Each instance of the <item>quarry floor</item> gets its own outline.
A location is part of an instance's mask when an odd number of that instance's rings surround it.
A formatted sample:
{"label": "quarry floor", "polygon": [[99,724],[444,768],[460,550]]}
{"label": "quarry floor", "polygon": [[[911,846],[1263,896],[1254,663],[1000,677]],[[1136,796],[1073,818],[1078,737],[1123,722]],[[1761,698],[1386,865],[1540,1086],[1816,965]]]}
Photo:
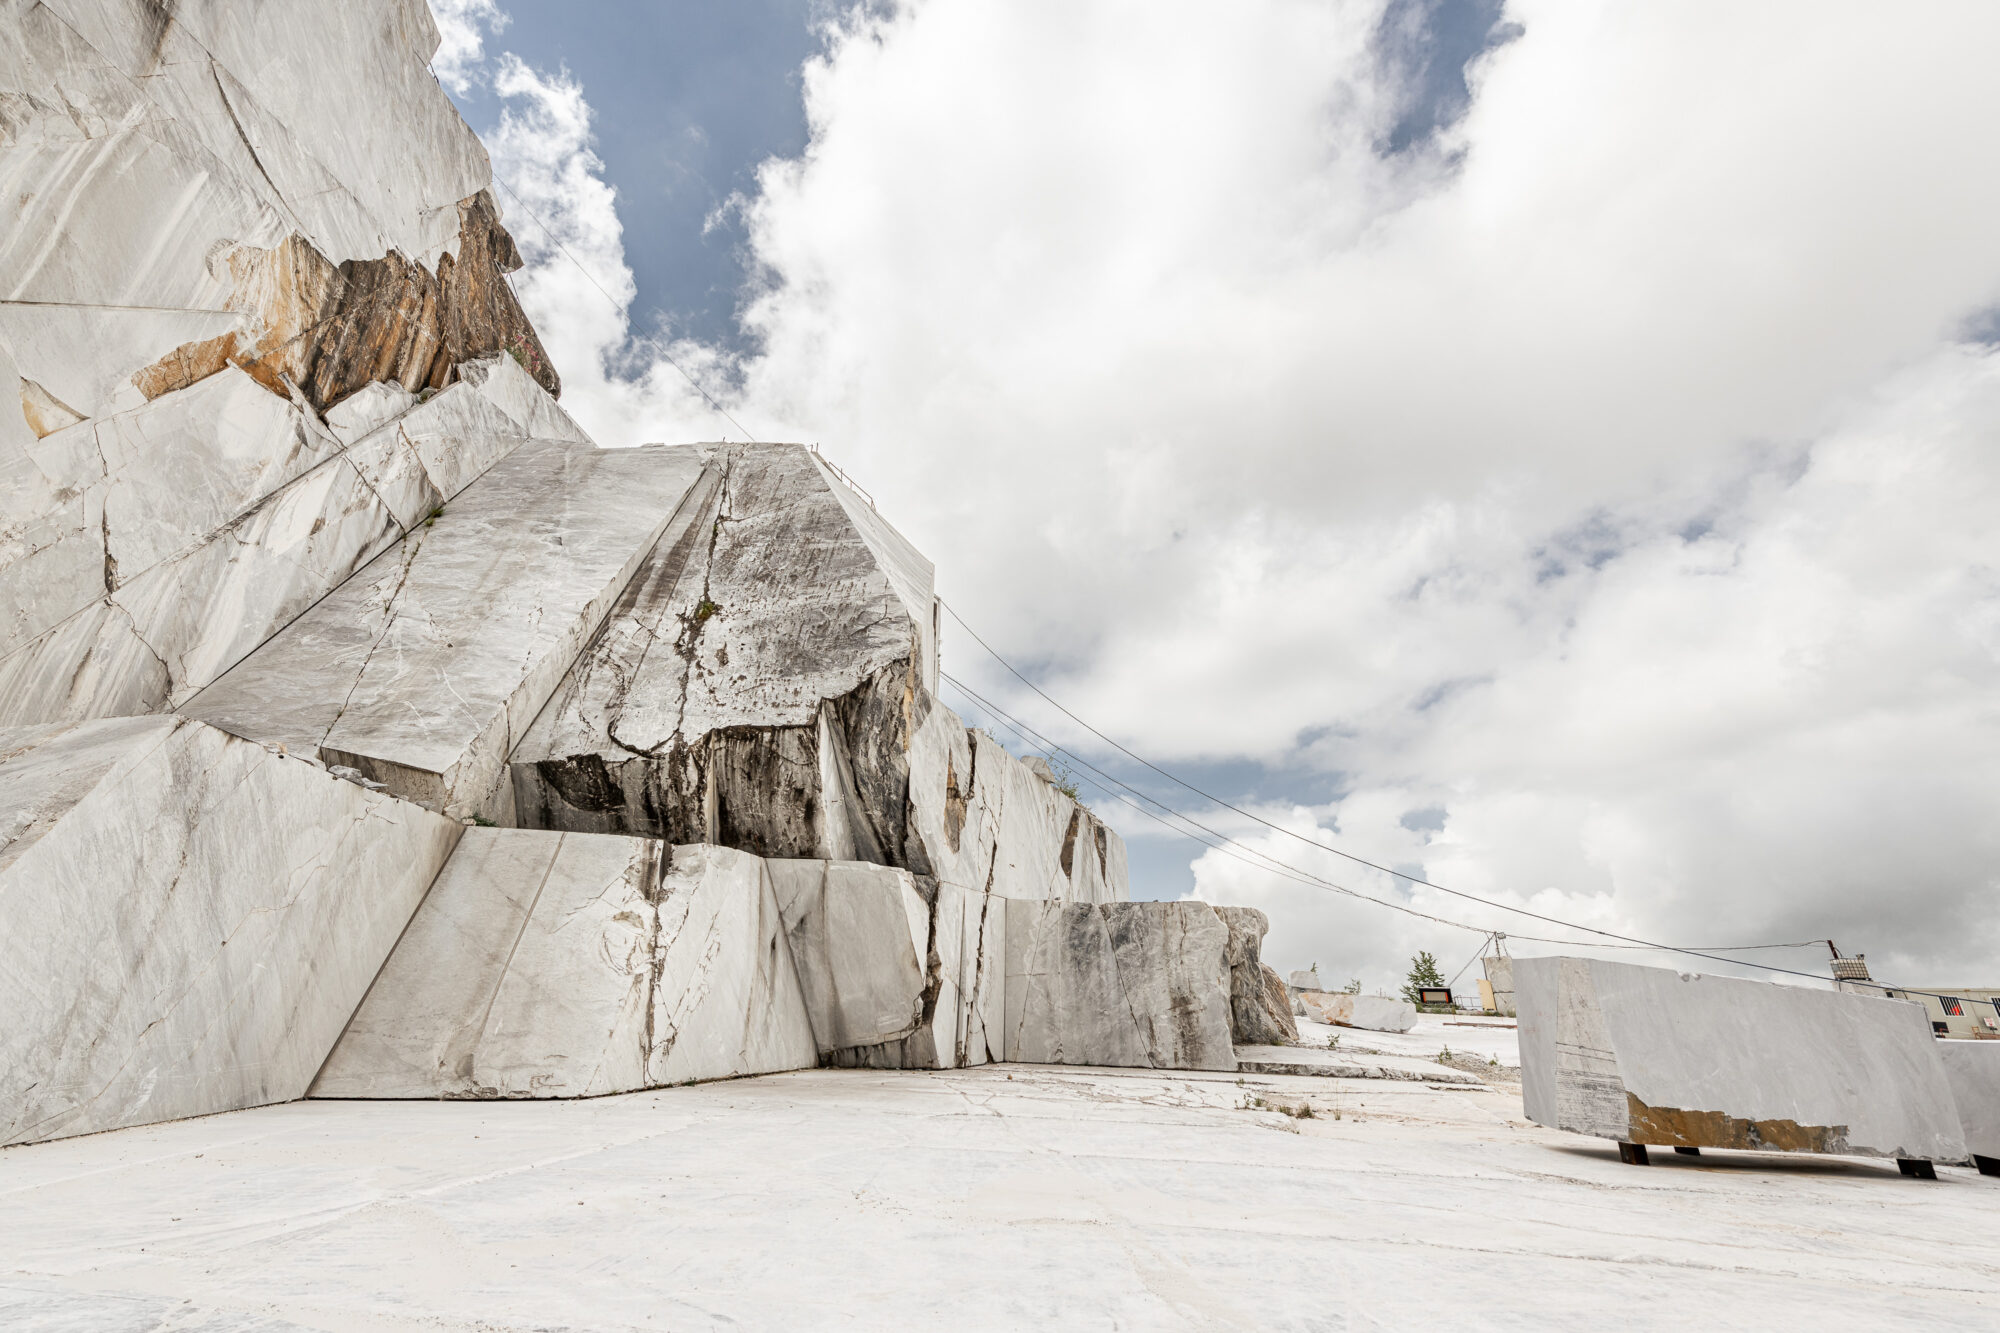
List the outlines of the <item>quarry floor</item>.
{"label": "quarry floor", "polygon": [[[1936,1183],[1903,1179],[1890,1162],[1719,1154],[1622,1167],[1612,1146],[1526,1124],[1515,1084],[1445,1087],[1414,1081],[1153,1073],[1005,1065],[942,1073],[813,1071],[567,1103],[306,1102],[0,1151],[0,1328],[37,1330],[585,1330],[755,1328],[1165,1329],[2000,1328],[2000,1180],[1943,1167]],[[1312,1108],[1311,1120],[1255,1105]]]}

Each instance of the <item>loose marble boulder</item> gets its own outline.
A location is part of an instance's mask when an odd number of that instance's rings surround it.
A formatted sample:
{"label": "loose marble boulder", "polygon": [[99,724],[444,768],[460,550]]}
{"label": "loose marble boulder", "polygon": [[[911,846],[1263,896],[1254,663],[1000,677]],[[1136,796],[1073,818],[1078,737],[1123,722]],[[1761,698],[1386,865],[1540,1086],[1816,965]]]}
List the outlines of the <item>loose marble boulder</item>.
{"label": "loose marble boulder", "polygon": [[0,730],[0,975],[8,998],[0,1028],[0,1144],[35,1141],[290,1100],[302,1095],[460,835],[460,826],[202,724],[169,715]]}
{"label": "loose marble boulder", "polygon": [[232,732],[353,769],[404,798],[453,816],[511,822],[506,758],[706,469],[697,451],[656,447],[608,450],[557,440],[532,441],[509,453],[432,520],[428,520],[188,703],[185,711]]}
{"label": "loose marble boulder", "polygon": [[1337,992],[1331,993],[1300,990],[1295,993],[1306,1016],[1318,1022],[1388,1032],[1407,1032],[1415,1026],[1416,1007],[1401,999]]}
{"label": "loose marble boulder", "polygon": [[681,1082],[812,1067],[818,1054],[769,879],[758,859],[715,847],[666,847],[652,840],[507,829],[470,828],[312,1086],[312,1096],[326,1098],[542,1098],[592,1096]]}
{"label": "loose marble boulder", "polygon": [[1940,1055],[1920,1006],[1901,1001],[1577,958],[1514,959],[1525,1113],[1536,1123],[1627,1143],[1843,1154],[1954,1162],[1966,1158],[1965,1139]]}
{"label": "loose marble boulder", "polygon": [[1006,917],[1005,1058],[1035,1063],[1222,1070],[1237,1068],[1231,1040],[1231,993],[1227,953],[1230,931],[1213,909],[1199,902],[1077,903],[1015,901],[1009,902]]}

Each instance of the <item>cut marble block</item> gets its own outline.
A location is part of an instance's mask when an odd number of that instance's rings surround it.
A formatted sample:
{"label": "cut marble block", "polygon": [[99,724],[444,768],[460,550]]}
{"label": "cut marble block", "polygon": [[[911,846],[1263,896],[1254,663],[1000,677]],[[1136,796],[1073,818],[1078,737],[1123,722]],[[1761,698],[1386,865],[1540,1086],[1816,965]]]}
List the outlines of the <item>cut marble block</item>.
{"label": "cut marble block", "polygon": [[1983,1174],[2000,1174],[2000,1042],[1985,1040],[1937,1040],[1936,1047],[1953,1099],[1966,1147]]}
{"label": "cut marble block", "polygon": [[654,840],[522,830],[470,828],[315,1081],[311,1095],[326,1098],[545,1098],[601,1095],[679,1082],[812,1067],[818,1054],[770,881],[757,857],[706,846],[669,849]]}
{"label": "cut marble block", "polygon": [[35,1141],[288,1100],[302,1095],[461,833],[458,825],[199,723],[168,715],[0,730],[0,972],[8,998],[0,1035],[0,1144]]}
{"label": "cut marble block", "polygon": [[1514,959],[1525,1113],[1539,1124],[1629,1143],[1861,1155],[1961,1162],[1967,1151],[1943,1065],[1921,1008],[1908,1002],[1577,958]]}
{"label": "cut marble block", "polygon": [[651,447],[605,451],[561,441],[536,441],[518,448],[462,493],[433,523],[428,520],[188,703],[185,711],[232,732],[353,767],[398,795],[455,817],[507,815],[503,780],[507,755],[652,548],[705,466],[694,452]]}
{"label": "cut marble block", "polygon": [[[68,605],[81,607],[0,659],[0,726],[157,711],[180,706],[431,513],[483,469],[530,438],[579,439],[582,433],[509,358],[496,365],[468,363],[464,379],[423,403],[389,385],[356,396],[331,433],[233,368],[120,416],[58,432],[28,447],[39,477],[59,477],[74,495],[61,505],[29,499],[44,514],[75,514],[55,543],[12,562],[0,545],[0,605],[26,630]],[[378,428],[354,437],[354,425],[379,419]],[[23,531],[25,547],[50,525]]]}
{"label": "cut marble block", "polygon": [[1307,1016],[1317,1022],[1388,1032],[1408,1032],[1416,1025],[1416,1007],[1402,999],[1337,992],[1330,993],[1300,990],[1296,995]]}
{"label": "cut marble block", "polygon": [[770,857],[855,859],[925,870],[905,856],[902,743],[906,697],[931,689],[936,661],[928,564],[800,445],[715,446],[716,483],[648,558],[599,638],[579,660],[513,756],[513,779],[520,821],[535,826],[716,841]]}
{"label": "cut marble block", "polygon": [[1236,1069],[1231,1036],[1228,929],[1213,910],[1200,902],[1083,904],[1014,902],[1006,908],[1004,993],[1007,1059],[1035,1063],[1222,1070]]}
{"label": "cut marble block", "polygon": [[924,1019],[933,908],[908,872],[868,863],[774,859],[766,863],[821,1054],[898,1040],[915,1032]]}

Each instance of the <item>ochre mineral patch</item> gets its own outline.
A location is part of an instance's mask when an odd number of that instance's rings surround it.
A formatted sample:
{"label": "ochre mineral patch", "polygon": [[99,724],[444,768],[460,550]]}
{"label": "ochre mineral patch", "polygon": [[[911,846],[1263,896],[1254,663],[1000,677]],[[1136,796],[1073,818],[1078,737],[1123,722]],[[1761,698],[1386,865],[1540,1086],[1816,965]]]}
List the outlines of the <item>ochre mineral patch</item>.
{"label": "ochre mineral patch", "polygon": [[270,250],[244,246],[227,257],[233,284],[229,306],[251,318],[260,328],[184,344],[133,375],[133,382],[148,399],[186,387],[234,363],[274,393],[289,398],[291,384],[321,412],[373,381],[393,381],[414,392],[443,388],[460,363],[503,353],[513,356],[551,396],[560,395],[560,380],[503,275],[522,267],[518,250],[495,212],[489,193],[484,191],[460,203],[458,253],[441,255],[436,276],[395,250],[376,260],[349,260],[336,266],[297,232]]}
{"label": "ochre mineral patch", "polygon": [[1848,1126],[1803,1125],[1787,1119],[1755,1120],[1741,1119],[1717,1112],[1650,1106],[1630,1092],[1626,1093],[1630,1123],[1630,1142],[1646,1144],[1832,1154],[1848,1153]]}

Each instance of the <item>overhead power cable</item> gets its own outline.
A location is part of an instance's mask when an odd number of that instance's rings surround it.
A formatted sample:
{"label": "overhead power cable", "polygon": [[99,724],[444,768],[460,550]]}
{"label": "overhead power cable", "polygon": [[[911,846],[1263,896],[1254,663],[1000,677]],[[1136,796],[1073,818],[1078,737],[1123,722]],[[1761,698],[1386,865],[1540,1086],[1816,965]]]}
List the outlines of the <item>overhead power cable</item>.
{"label": "overhead power cable", "polygon": [[[496,172],[492,178],[544,233],[557,250],[569,261],[621,316],[626,315],[626,305],[617,300],[573,254],[550,227],[523,201],[518,193]],[[751,443],[759,443],[699,381],[675,359],[660,340],[652,335],[634,335],[687,381],[715,412],[724,418]]]}
{"label": "overhead power cable", "polygon": [[[1445,918],[1408,905],[1370,895],[1284,861],[1205,824],[1092,764],[1088,759],[1055,742],[942,670],[941,678],[993,718],[1007,725],[1028,747],[1063,756],[1096,777],[1082,779],[1176,833],[1254,868],[1309,887],[1328,890],[1424,920],[1488,937],[1501,933],[1491,927]],[[1560,946],[1678,952],[1674,947],[1640,942],[1610,943],[1510,933],[1506,937]],[[1825,941],[1810,941],[1795,945],[1716,946],[1717,951],[1738,948],[1817,947]]]}
{"label": "overhead power cable", "polygon": [[[999,654],[941,597],[940,604],[995,661],[1058,711],[1120,753],[1183,788],[1220,807],[1311,846],[1403,880],[1488,906],[1600,937],[1590,941],[1558,940],[1508,933],[1509,937],[1579,947],[1606,948],[1625,947],[1699,957],[1711,962],[1741,965],[1776,974],[1794,976],[1824,983],[1830,979],[1822,975],[1750,960],[1717,956],[1724,953],[1779,948],[1810,947],[1827,942],[1823,940],[1786,944],[1693,947],[1667,945],[1556,918],[1446,887],[1379,864],[1287,829],[1200,789],[1132,751],[1066,708]],[[1084,765],[1087,769],[1209,834],[1248,852],[1281,871],[1282,877],[1305,881],[1434,922],[1478,933],[1492,934],[1491,929],[1449,919],[1367,895],[1281,861],[1202,824],[1099,769],[1073,752],[1041,736],[1041,743]],[[998,715],[1006,715],[955,678],[947,677],[953,685]],[[1909,988],[1870,982],[1874,988],[1903,991]],[[1169,827],[1174,825],[1142,807],[1137,807]]]}

